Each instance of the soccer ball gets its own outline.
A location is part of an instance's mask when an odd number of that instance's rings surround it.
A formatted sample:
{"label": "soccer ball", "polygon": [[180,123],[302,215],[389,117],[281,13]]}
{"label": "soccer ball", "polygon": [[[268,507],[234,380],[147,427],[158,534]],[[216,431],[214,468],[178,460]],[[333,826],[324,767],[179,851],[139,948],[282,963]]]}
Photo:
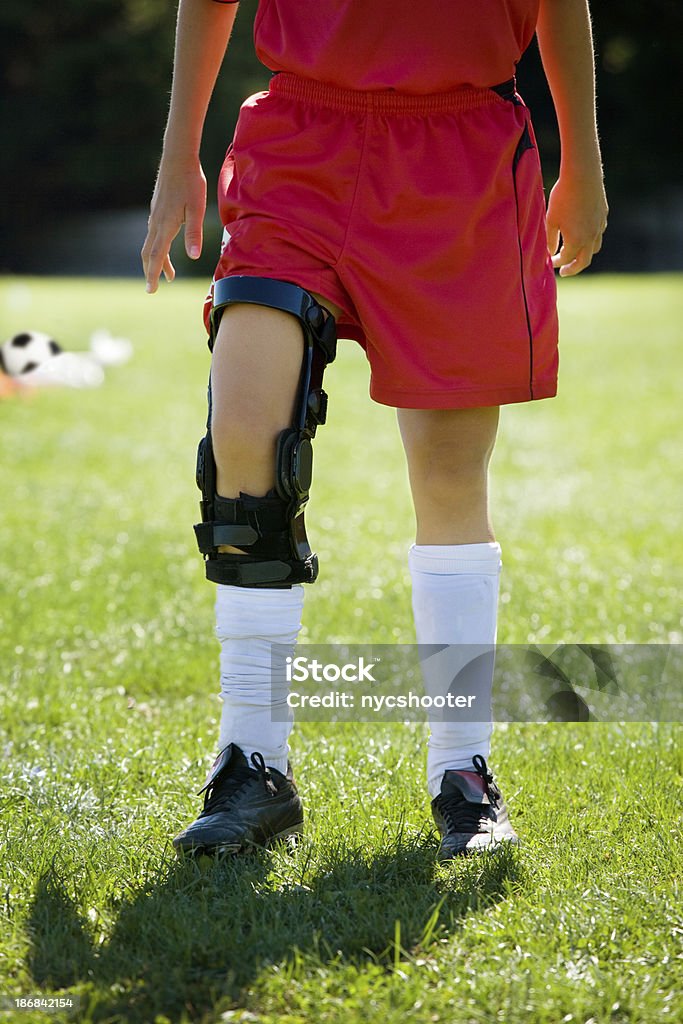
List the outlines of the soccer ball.
{"label": "soccer ball", "polygon": [[25,331],[14,336],[0,346],[0,367],[11,376],[19,376],[36,369],[54,356],[62,352],[61,346],[52,338],[48,335],[37,331]]}

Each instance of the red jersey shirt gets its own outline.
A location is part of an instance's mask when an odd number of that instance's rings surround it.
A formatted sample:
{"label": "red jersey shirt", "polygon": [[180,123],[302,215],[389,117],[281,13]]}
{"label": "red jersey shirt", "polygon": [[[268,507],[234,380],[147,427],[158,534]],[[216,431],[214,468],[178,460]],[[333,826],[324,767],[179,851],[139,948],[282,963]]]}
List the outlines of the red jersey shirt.
{"label": "red jersey shirt", "polygon": [[464,85],[486,87],[512,78],[516,64],[534,35],[540,0],[259,0],[254,29],[256,51],[260,60],[272,71],[282,71],[348,88],[364,90],[390,89],[419,94],[446,91]]}

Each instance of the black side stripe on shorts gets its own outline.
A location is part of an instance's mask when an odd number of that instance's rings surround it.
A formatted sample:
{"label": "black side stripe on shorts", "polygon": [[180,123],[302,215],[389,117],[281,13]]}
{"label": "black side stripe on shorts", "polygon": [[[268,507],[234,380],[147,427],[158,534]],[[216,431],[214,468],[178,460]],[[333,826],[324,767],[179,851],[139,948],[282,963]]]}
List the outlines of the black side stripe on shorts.
{"label": "black side stripe on shorts", "polygon": [[520,208],[517,184],[517,167],[522,156],[527,150],[535,148],[529,130],[528,124],[525,123],[524,130],[517,145],[513,158],[512,173],[517,221],[517,235],[519,255],[520,279],[529,343],[529,387],[530,399],[534,399],[533,386],[534,356],[533,351],[533,334],[531,322],[525,280],[522,241],[519,227],[520,219]]}

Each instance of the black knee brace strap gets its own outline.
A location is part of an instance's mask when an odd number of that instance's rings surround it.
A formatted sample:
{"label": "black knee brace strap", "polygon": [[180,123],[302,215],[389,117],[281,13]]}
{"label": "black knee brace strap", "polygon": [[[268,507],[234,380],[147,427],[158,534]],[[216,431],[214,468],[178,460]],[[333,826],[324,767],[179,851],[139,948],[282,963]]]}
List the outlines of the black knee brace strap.
{"label": "black knee brace strap", "polygon": [[[335,319],[306,291],[288,282],[263,278],[235,276],[215,282],[210,347],[215,339],[222,312],[232,303],[251,303],[285,311],[297,318],[304,333],[304,351],[293,426],[281,432],[277,440],[275,488],[262,498],[243,494],[234,499],[223,498],[216,493],[216,470],[211,439],[211,397],[209,388],[209,413],[206,435],[199,444],[197,467],[197,483],[202,493],[201,509],[202,522],[194,526],[199,548],[205,558],[207,578],[218,583],[249,587],[288,587],[295,583],[315,581],[319,564],[308,543],[304,522],[304,507],[308,499],[312,476],[312,440],[318,427],[326,421],[327,396],[321,386],[325,366],[336,357]],[[242,554],[217,551],[224,544],[239,548]]]}

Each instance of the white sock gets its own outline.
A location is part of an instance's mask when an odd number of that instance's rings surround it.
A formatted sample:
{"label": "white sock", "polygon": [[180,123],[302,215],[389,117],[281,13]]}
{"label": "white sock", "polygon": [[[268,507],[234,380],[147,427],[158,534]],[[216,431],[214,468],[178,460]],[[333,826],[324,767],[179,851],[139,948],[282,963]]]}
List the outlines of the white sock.
{"label": "white sock", "polygon": [[304,596],[302,584],[286,589],[244,588],[218,584],[216,599],[216,635],[221,645],[220,672],[222,707],[219,750],[231,743],[238,745],[248,759],[255,750],[262,754],[267,766],[286,772],[288,756],[288,739],[293,723],[292,713],[287,707],[287,688],[284,671],[275,673],[275,684],[271,670],[272,644],[289,645],[289,651],[282,651],[282,658],[293,651],[300,630]]}
{"label": "white sock", "polygon": [[496,542],[462,545],[413,545],[408,555],[413,587],[413,607],[418,644],[476,645],[481,651],[452,647],[447,651],[428,659],[423,667],[426,689],[446,693],[449,683],[472,658],[476,652],[485,655],[477,662],[476,703],[480,716],[484,711],[485,721],[457,721],[450,710],[448,720],[440,721],[437,716],[430,720],[431,732],[428,747],[427,770],[429,794],[433,799],[439,792],[445,770],[473,770],[472,759],[477,753],[488,759],[491,731],[490,711],[493,653],[495,643],[498,587],[501,564],[501,548]]}

